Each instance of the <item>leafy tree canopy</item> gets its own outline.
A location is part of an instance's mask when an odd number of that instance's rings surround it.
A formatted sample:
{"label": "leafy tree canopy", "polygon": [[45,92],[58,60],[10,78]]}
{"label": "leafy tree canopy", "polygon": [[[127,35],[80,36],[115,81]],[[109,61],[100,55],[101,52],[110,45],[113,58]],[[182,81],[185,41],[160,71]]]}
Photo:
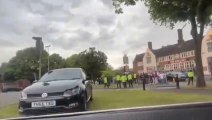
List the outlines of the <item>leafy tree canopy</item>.
{"label": "leafy tree canopy", "polygon": [[79,67],[83,68],[88,75],[91,79],[96,79],[96,78],[101,76],[101,71],[105,70],[107,67],[108,66],[107,61],[107,57],[104,53],[100,51],[96,51],[95,48],[91,48],[88,50],[83,51],[78,54],[75,54],[66,59],[66,67]]}
{"label": "leafy tree canopy", "polygon": [[123,9],[121,7],[122,4],[127,5],[135,5],[138,1],[142,1],[149,9],[148,12],[150,13],[151,17],[151,18],[154,22],[155,23],[159,23],[162,25],[170,26],[172,29],[176,23],[179,22],[184,22],[191,19],[191,17],[195,17],[197,21],[200,25],[200,23],[204,22],[206,25],[211,24],[212,19],[211,14],[212,16],[212,4],[211,0],[113,0],[113,5],[115,6],[116,10],[115,12],[118,13],[123,13]]}
{"label": "leafy tree canopy", "polygon": [[[28,48],[21,50],[17,51],[16,56],[10,59],[11,60],[7,63],[3,63],[0,68],[0,73],[3,77],[2,76],[3,80],[8,81],[13,81],[21,79],[25,79],[33,81],[35,78],[34,74],[37,75],[38,75],[38,67],[39,65],[37,56],[36,48],[30,47],[32,48]],[[62,57],[57,54],[52,54],[50,57],[50,65],[52,65],[52,69],[65,67],[64,66],[64,61],[62,58]],[[46,51],[43,51],[42,58],[42,74],[46,73],[47,72],[47,68],[48,54]]]}

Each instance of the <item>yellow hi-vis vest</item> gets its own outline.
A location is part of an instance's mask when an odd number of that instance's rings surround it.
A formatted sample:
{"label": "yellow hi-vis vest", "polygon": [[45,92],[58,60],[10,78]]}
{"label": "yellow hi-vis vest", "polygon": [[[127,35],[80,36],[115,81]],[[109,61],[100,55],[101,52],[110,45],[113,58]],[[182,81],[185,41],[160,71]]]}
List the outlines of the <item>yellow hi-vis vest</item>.
{"label": "yellow hi-vis vest", "polygon": [[120,75],[117,75],[116,77],[116,81],[120,81],[121,80]]}
{"label": "yellow hi-vis vest", "polygon": [[192,72],[188,72],[188,77],[194,77],[194,73]]}
{"label": "yellow hi-vis vest", "polygon": [[128,80],[132,80],[132,75],[130,73],[128,76]]}
{"label": "yellow hi-vis vest", "polygon": [[134,74],[134,78],[138,77],[136,76],[138,75]]}
{"label": "yellow hi-vis vest", "polygon": [[104,77],[104,83],[107,83],[107,77]]}
{"label": "yellow hi-vis vest", "polygon": [[127,78],[124,74],[121,78],[122,83],[123,82],[127,82]]}

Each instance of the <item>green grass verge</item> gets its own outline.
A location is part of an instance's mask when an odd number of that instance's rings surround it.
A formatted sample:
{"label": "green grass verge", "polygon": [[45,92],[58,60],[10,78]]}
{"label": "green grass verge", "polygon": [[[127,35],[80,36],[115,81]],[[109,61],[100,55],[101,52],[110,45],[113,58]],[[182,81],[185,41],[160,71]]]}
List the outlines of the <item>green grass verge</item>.
{"label": "green grass verge", "polygon": [[93,110],[111,109],[116,108],[134,107],[143,106],[157,105],[168,104],[180,103],[195,102],[208,101],[212,101],[212,96],[197,95],[187,94],[168,93],[156,92],[151,91],[131,90],[115,90],[111,91],[96,91],[94,95],[94,100],[90,105],[90,109]]}
{"label": "green grass verge", "polygon": [[[171,104],[178,103],[197,102],[208,101],[212,101],[212,96],[196,95],[187,94],[167,93],[149,91],[133,90],[103,90],[99,91],[94,91],[94,99],[90,104],[90,110],[99,110],[108,109],[121,108],[132,107],[147,106],[154,105]],[[13,105],[11,105],[6,107],[0,108],[0,119],[3,118],[8,118],[15,117],[19,116],[17,106],[17,104]]]}
{"label": "green grass verge", "polygon": [[0,119],[5,118],[18,117],[19,116],[18,109],[18,105],[16,104],[12,104],[14,105],[10,105],[5,107],[1,107],[0,110]]}

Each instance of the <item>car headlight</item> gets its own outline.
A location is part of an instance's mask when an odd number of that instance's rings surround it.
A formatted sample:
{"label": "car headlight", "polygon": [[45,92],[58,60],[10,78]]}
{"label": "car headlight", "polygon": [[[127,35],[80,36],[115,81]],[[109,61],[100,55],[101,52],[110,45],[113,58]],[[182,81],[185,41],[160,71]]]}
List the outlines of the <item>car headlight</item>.
{"label": "car headlight", "polygon": [[80,90],[80,89],[77,85],[77,87],[70,89],[69,89],[64,92],[64,96],[69,97],[69,96],[73,96],[79,94]]}
{"label": "car headlight", "polygon": [[27,99],[27,94],[24,92],[21,93],[21,98],[23,99]]}

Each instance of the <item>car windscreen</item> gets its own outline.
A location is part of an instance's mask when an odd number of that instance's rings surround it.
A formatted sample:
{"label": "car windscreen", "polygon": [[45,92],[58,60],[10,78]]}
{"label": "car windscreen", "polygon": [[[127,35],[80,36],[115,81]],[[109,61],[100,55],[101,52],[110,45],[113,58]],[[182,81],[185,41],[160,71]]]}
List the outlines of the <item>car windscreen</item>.
{"label": "car windscreen", "polygon": [[80,70],[75,69],[71,69],[67,70],[69,69],[65,69],[63,70],[56,70],[47,72],[39,81],[40,82],[56,81],[61,80],[72,80],[81,79],[82,77]]}

